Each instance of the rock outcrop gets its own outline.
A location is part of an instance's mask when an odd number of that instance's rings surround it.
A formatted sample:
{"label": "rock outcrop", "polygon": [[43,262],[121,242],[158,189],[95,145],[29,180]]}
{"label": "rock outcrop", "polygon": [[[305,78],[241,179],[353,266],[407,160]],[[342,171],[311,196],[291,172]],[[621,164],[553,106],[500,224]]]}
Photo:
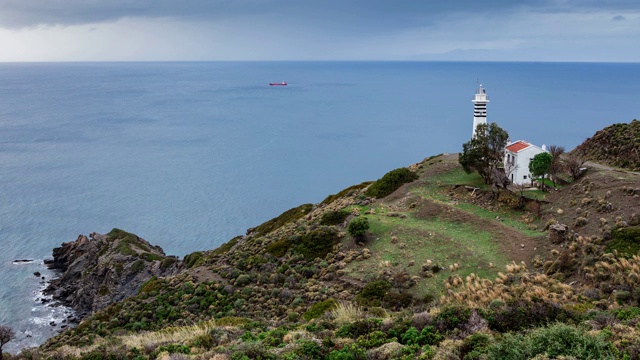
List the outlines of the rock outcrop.
{"label": "rock outcrop", "polygon": [[108,235],[92,233],[89,238],[81,234],[76,241],[65,243],[53,250],[53,259],[45,261],[49,268],[60,271],[60,277],[51,281],[45,292],[64,305],[74,308],[81,316],[93,313],[113,303],[136,294],[143,283],[154,276],[161,277],[177,274],[184,266],[176,257],[166,256],[161,247],[153,245],[133,234],[114,228]]}

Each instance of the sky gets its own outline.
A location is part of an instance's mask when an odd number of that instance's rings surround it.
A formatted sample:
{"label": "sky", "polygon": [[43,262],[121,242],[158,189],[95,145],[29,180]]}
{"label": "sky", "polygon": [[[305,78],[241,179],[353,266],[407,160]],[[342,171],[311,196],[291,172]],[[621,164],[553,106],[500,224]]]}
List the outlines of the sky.
{"label": "sky", "polygon": [[291,60],[516,61],[640,62],[640,1],[636,0],[372,0],[0,0],[0,61],[194,61],[227,60]]}

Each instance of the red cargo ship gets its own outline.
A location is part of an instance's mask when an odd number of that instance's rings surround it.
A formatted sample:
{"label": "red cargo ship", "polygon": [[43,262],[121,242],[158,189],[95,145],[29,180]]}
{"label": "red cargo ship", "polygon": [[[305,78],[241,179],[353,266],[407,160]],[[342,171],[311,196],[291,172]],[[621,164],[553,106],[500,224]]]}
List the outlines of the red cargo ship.
{"label": "red cargo ship", "polygon": [[282,83],[269,83],[270,86],[287,86],[287,83],[283,81]]}

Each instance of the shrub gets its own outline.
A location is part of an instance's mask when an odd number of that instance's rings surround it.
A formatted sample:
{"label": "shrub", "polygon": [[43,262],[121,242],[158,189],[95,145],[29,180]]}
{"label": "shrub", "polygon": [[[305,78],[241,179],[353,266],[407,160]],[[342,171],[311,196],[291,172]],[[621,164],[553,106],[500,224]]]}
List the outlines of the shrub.
{"label": "shrub", "polygon": [[342,209],[337,211],[331,211],[326,213],[321,217],[320,224],[323,225],[337,225],[342,224],[345,220],[350,214],[350,212],[346,210]]}
{"label": "shrub", "polygon": [[616,310],[614,312],[617,319],[622,321],[629,320],[636,318],[640,315],[640,308],[636,307],[626,307]]}
{"label": "shrub", "polygon": [[360,347],[367,349],[375,348],[389,342],[397,342],[397,339],[395,337],[389,338],[386,333],[382,331],[377,330],[370,333],[361,336],[356,339],[356,344]]}
{"label": "shrub", "polygon": [[131,265],[130,269],[132,272],[137,273],[141,271],[145,268],[145,261],[143,260],[137,260]]}
{"label": "shrub", "polygon": [[381,326],[382,322],[380,319],[372,318],[363,319],[352,322],[343,326],[336,332],[336,336],[341,337],[347,338],[351,338],[355,339],[363,335],[376,331],[381,330]]}
{"label": "shrub", "polygon": [[628,227],[626,228],[621,228],[617,229],[612,232],[612,239],[606,243],[605,251],[612,252],[615,250],[622,256],[629,257],[640,254],[640,227]]}
{"label": "shrub", "polygon": [[477,332],[469,336],[464,339],[463,344],[460,350],[462,356],[464,360],[471,360],[480,359],[482,354],[486,353],[488,346],[492,343],[490,336],[485,333],[481,332]]}
{"label": "shrub", "polygon": [[274,256],[278,258],[284,256],[291,246],[291,242],[286,238],[282,238],[282,239],[272,242],[268,245],[265,248],[267,252]]}
{"label": "shrub", "polygon": [[367,181],[369,182],[364,182],[360,184],[349,187],[341,191],[337,194],[330,195],[322,201],[320,205],[325,205],[330,203],[336,200],[337,199],[347,196],[355,191],[360,190],[366,187],[372,183],[373,182]]}
{"label": "shrub", "polygon": [[337,307],[337,302],[333,299],[329,299],[316,303],[313,305],[303,314],[303,318],[307,321],[317,318],[321,316],[326,312],[331,310]]}
{"label": "shrub", "polygon": [[184,258],[184,263],[187,268],[191,268],[197,265],[199,265],[198,262],[202,259],[203,255],[203,253],[198,251],[187,255]]}
{"label": "shrub", "polygon": [[398,168],[387,173],[380,179],[375,182],[366,190],[365,195],[371,197],[378,198],[382,198],[392,193],[404,184],[416,180],[418,175],[406,168]]}
{"label": "shrub", "polygon": [[354,238],[360,240],[364,238],[367,231],[370,227],[367,217],[357,217],[352,220],[349,224],[347,230],[350,235]]}
{"label": "shrub", "polygon": [[440,313],[435,317],[436,326],[438,330],[444,332],[452,330],[458,328],[462,324],[466,323],[469,319],[471,315],[471,311],[468,307],[454,306],[450,306],[442,309]]}
{"label": "shrub", "polygon": [[177,262],[177,259],[174,257],[166,257],[168,258],[164,258],[161,263],[161,267],[162,269],[166,269],[170,267],[175,263]]}
{"label": "shrub", "polygon": [[241,236],[236,236],[227,242],[211,252],[215,255],[220,255],[224,254],[229,251],[232,247],[236,245],[238,241],[243,237]]}
{"label": "shrub", "polygon": [[520,359],[529,359],[539,355],[545,355],[549,358],[557,358],[561,356],[572,357],[580,359],[615,359],[613,346],[600,335],[590,335],[586,331],[564,324],[559,323],[545,328],[539,328],[525,335],[507,333],[497,342],[487,348],[488,359],[499,359],[503,360]]}
{"label": "shrub", "polygon": [[310,260],[316,258],[324,258],[328,253],[332,251],[334,245],[338,243],[339,240],[338,235],[336,230],[330,227],[322,227],[306,233],[302,236],[301,243],[297,246],[297,251],[305,257],[305,258]]}
{"label": "shrub", "polygon": [[313,204],[304,204],[302,205],[288,210],[283,213],[277,217],[270,220],[264,223],[253,229],[252,233],[253,233],[257,236],[261,236],[273,231],[281,227],[286,224],[297,220],[303,217],[310,212],[313,208]]}
{"label": "shrub", "polygon": [[139,294],[152,292],[155,291],[159,291],[164,285],[164,281],[159,279],[155,276],[153,276],[148,280],[141,286],[139,290]]}
{"label": "shrub", "polygon": [[407,345],[436,345],[445,338],[444,336],[432,326],[428,326],[419,331],[415,327],[411,327],[401,336],[400,343]]}
{"label": "shrub", "polygon": [[324,359],[322,348],[319,344],[314,341],[310,340],[302,340],[299,345],[295,352],[298,355],[303,359],[313,360],[314,359]]}
{"label": "shrub", "polygon": [[346,346],[339,350],[335,350],[330,353],[327,358],[329,360],[363,360],[367,359],[366,351],[355,344],[346,345]]}
{"label": "shrub", "polygon": [[569,317],[568,313],[556,304],[547,302],[542,302],[514,301],[491,310],[487,314],[486,318],[489,324],[489,328],[500,332],[517,331],[526,328],[544,325],[556,321],[564,320]]}
{"label": "shrub", "polygon": [[376,281],[369,283],[363,287],[362,291],[356,296],[356,301],[360,304],[364,306],[380,306],[382,301],[387,293],[391,286],[388,282],[383,280],[379,281]]}
{"label": "shrub", "polygon": [[245,274],[241,274],[236,278],[235,285],[238,286],[243,286],[247,285],[251,282],[251,278],[249,275]]}

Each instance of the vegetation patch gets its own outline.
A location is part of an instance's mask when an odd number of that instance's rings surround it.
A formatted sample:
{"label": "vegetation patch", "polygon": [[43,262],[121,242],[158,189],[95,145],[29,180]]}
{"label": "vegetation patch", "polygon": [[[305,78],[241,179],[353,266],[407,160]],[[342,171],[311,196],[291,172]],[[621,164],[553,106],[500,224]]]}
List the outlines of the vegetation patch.
{"label": "vegetation patch", "polygon": [[201,265],[203,257],[203,253],[199,251],[196,251],[185,256],[183,261],[186,267],[188,268],[192,268],[198,265]]}
{"label": "vegetation patch", "polygon": [[418,175],[407,168],[398,168],[387,173],[380,179],[375,182],[366,190],[365,195],[370,197],[379,198],[385,197],[392,193],[405,183],[408,183],[418,179]]}
{"label": "vegetation patch", "polygon": [[332,211],[325,213],[322,217],[320,221],[320,225],[337,225],[342,224],[351,213],[349,211],[342,209],[343,210]]}
{"label": "vegetation patch", "polygon": [[272,242],[268,245],[266,247],[266,251],[272,255],[278,258],[284,256],[291,246],[292,245],[288,238],[282,238],[282,239]]}
{"label": "vegetation patch", "polygon": [[233,248],[242,237],[243,236],[238,236],[233,238],[227,242],[216,249],[212,251],[212,254],[217,255],[221,255],[226,253]]}
{"label": "vegetation patch", "polygon": [[333,227],[322,227],[306,233],[301,237],[301,242],[295,249],[307,259],[324,258],[327,254],[333,250],[333,246],[339,242],[338,233]]}
{"label": "vegetation patch", "polygon": [[316,303],[309,308],[302,316],[307,321],[317,318],[321,316],[326,312],[332,310],[337,307],[337,302],[333,299],[329,299]]}
{"label": "vegetation patch", "polygon": [[612,232],[612,238],[606,245],[605,251],[610,252],[617,251],[622,256],[629,257],[640,254],[640,227],[629,227],[627,228],[623,228],[617,229]]}
{"label": "vegetation patch", "polygon": [[364,306],[380,306],[387,293],[391,287],[391,284],[386,281],[380,280],[382,281],[377,281],[371,282],[365,285],[361,292],[357,295],[356,300],[358,303]]}
{"label": "vegetation patch", "polygon": [[264,223],[253,229],[252,233],[257,236],[261,236],[271,232],[281,227],[286,224],[297,220],[303,217],[309,213],[313,208],[313,204],[303,204],[303,205],[290,209],[286,211],[277,217],[270,220]]}
{"label": "vegetation patch", "polygon": [[370,185],[372,183],[371,181],[367,181],[360,184],[351,186],[341,191],[337,194],[330,195],[321,202],[320,205],[325,205],[329,204],[338,199],[343,197],[348,196],[356,191],[363,189]]}
{"label": "vegetation patch", "polygon": [[163,280],[158,279],[156,276],[153,276],[142,285],[139,290],[139,293],[149,293],[155,291],[159,291],[165,285]]}

